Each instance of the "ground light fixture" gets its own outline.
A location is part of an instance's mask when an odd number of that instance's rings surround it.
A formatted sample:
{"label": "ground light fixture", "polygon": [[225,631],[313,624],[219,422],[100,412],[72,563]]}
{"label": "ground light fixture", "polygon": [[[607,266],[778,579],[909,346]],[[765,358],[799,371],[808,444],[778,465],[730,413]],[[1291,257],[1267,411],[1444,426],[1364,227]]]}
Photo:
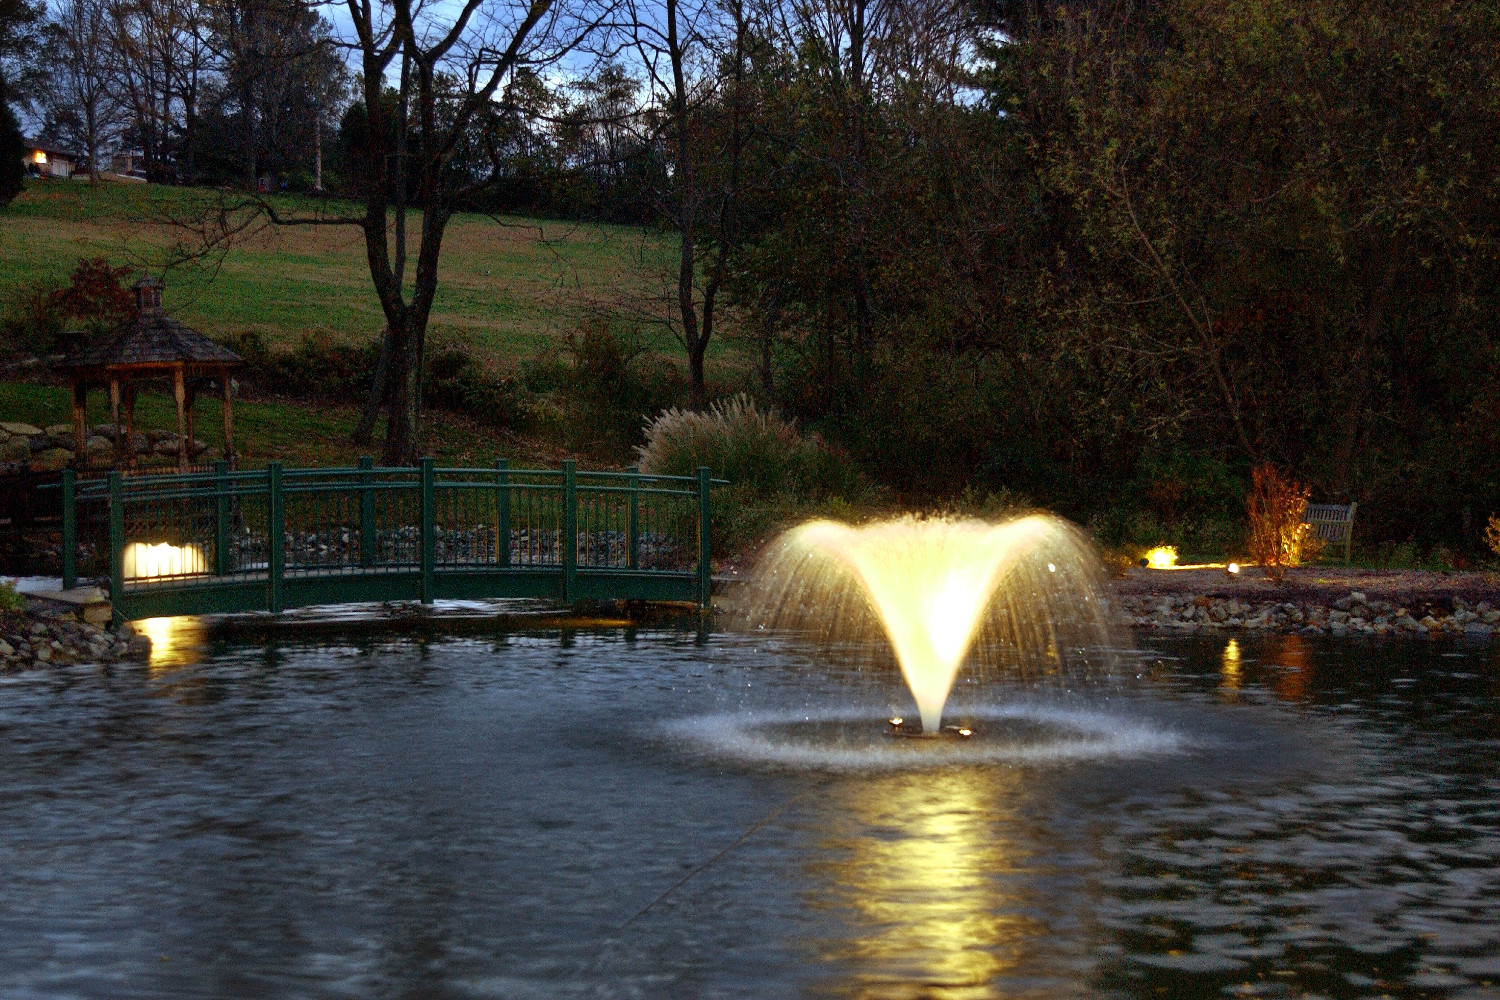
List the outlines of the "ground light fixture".
{"label": "ground light fixture", "polygon": [[1160,545],[1147,551],[1141,559],[1141,566],[1155,569],[1171,569],[1177,566],[1178,552],[1176,546]]}
{"label": "ground light fixture", "polygon": [[194,544],[177,545],[167,542],[152,544],[136,542],[125,546],[122,555],[122,574],[125,579],[142,580],[199,575],[207,573],[206,559],[202,548]]}

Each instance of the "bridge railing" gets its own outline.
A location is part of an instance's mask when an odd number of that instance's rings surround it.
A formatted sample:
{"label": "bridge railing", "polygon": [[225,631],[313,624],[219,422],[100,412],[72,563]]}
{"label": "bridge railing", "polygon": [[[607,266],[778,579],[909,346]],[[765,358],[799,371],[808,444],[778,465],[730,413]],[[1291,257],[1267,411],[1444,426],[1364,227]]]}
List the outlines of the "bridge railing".
{"label": "bridge railing", "polygon": [[76,585],[80,506],[104,506],[110,587],[114,601],[175,608],[193,601],[142,601],[144,595],[215,590],[214,609],[229,610],[241,603],[274,611],[342,593],[350,600],[410,596],[429,602],[438,596],[553,596],[569,601],[584,597],[655,597],[674,594],[706,603],[710,592],[709,491],[714,482],[704,468],[692,477],[644,475],[638,472],[579,472],[570,460],[560,470],[513,469],[503,460],[484,468],[444,468],[427,458],[414,467],[378,467],[367,457],[355,468],[283,469],[278,462],[256,471],[230,471],[223,462],[207,473],[108,478],[83,484],[64,474],[64,586]]}

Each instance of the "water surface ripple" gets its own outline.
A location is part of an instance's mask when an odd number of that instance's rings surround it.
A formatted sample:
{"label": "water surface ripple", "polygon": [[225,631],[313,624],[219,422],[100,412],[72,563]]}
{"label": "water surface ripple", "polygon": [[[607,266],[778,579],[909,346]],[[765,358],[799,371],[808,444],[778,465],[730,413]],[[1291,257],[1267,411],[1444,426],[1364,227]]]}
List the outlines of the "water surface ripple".
{"label": "water surface ripple", "polygon": [[0,997],[819,997],[880,998],[1297,996],[1500,997],[1500,664],[1487,647],[1431,643],[1339,644],[1290,639],[1157,641],[1112,684],[1086,691],[984,690],[960,698],[978,725],[1033,725],[1006,746],[1111,741],[1109,752],[960,754],[935,766],[842,767],[782,751],[825,753],[902,706],[898,686],[863,683],[819,666],[790,642],[677,632],[599,631],[417,641],[386,638],[263,645],[216,644],[149,666],[0,674]]}

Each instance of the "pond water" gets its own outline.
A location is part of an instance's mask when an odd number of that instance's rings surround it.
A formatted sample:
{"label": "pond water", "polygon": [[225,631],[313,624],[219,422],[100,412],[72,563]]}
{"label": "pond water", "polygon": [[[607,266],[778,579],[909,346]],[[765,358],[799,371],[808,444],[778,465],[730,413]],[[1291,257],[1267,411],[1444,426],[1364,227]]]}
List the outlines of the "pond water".
{"label": "pond water", "polygon": [[1142,641],[1139,656],[1122,655],[1115,680],[1078,690],[986,691],[973,743],[908,750],[878,733],[895,691],[856,683],[790,643],[666,630],[203,645],[184,627],[159,623],[156,662],[104,672],[88,667],[0,676],[0,997],[759,997],[940,998],[1122,996],[1500,997],[1500,660],[1488,647],[1416,642],[1326,644],[1306,639]]}

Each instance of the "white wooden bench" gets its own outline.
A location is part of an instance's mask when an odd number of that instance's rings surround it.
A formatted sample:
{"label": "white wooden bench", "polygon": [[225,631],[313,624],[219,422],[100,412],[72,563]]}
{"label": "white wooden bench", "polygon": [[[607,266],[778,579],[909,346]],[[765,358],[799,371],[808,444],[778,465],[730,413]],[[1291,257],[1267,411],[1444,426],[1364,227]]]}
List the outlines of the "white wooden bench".
{"label": "white wooden bench", "polygon": [[1308,504],[1303,519],[1313,530],[1313,534],[1327,544],[1343,546],[1343,560],[1346,565],[1349,561],[1352,538],[1352,530],[1357,504],[1351,503],[1346,505],[1334,504]]}

